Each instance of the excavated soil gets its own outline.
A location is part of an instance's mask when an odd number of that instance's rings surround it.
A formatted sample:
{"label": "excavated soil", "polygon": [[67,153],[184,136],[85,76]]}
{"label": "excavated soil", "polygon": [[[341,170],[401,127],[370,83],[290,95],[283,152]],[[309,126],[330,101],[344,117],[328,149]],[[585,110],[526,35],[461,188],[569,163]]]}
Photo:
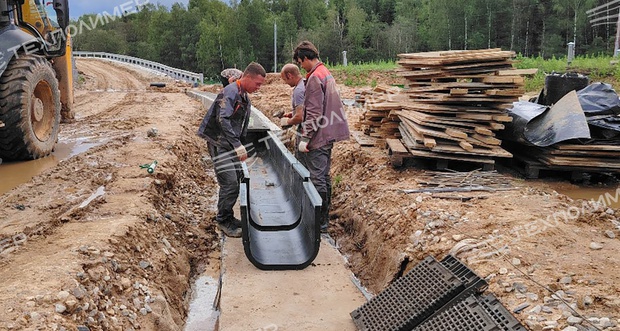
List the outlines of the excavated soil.
{"label": "excavated soil", "polygon": [[[183,93],[189,86],[168,81],[165,89],[150,88],[148,83],[164,79],[122,65],[80,58],[78,66],[83,78],[76,94],[76,122],[63,125],[60,140],[87,142],[96,146],[63,161],[0,197],[0,330],[75,330],[78,325],[89,326],[91,330],[181,330],[186,316],[191,278],[209,265],[218,264],[220,242],[210,218],[214,215],[217,187],[204,143],[194,133],[205,111]],[[383,148],[361,147],[353,140],[335,145],[332,173],[334,188],[331,234],[346,257],[352,271],[371,292],[377,293],[429,254],[439,259],[451,252],[489,282],[489,289],[510,309],[528,306],[515,316],[532,330],[562,330],[572,323],[577,330],[617,329],[620,308],[619,241],[619,212],[604,205],[617,197],[614,189],[597,204],[571,199],[556,192],[544,181],[525,181],[507,174],[504,180],[513,190],[470,195],[458,200],[431,194],[403,193],[405,189],[419,188],[426,172],[416,165],[393,170]],[[251,97],[254,105],[268,115],[290,108],[290,88],[272,74],[267,84]],[[348,106],[348,118],[352,128],[362,109]],[[339,86],[344,99],[354,99],[355,89]],[[139,167],[155,160],[159,162],[153,175]],[[377,75],[376,82],[394,84],[392,74]],[[590,323],[574,320],[578,316],[590,319]],[[216,93],[218,86],[201,88]]]}
{"label": "excavated soil", "polygon": [[[76,95],[76,122],[62,126],[60,141],[77,141],[94,144],[93,148],[63,161],[24,184],[0,196],[0,313],[0,330],[74,330],[82,324],[93,330],[181,330],[186,314],[190,277],[209,263],[209,254],[219,252],[219,242],[212,221],[216,185],[205,155],[205,143],[193,134],[203,112],[200,105],[181,93],[163,93],[149,88],[149,83],[163,78],[136,71],[123,65],[95,60],[80,59],[77,64],[83,78]],[[139,166],[158,160],[154,175]]]}

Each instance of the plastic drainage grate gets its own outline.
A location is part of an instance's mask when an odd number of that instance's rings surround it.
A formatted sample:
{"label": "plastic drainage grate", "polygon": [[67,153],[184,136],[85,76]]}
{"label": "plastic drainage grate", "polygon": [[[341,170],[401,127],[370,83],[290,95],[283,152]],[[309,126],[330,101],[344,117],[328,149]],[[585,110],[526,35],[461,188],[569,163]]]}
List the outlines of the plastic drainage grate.
{"label": "plastic drainage grate", "polygon": [[397,279],[385,290],[351,313],[352,318],[359,330],[369,330],[376,331],[383,330],[388,331],[411,330],[465,289],[464,283],[444,266],[432,257],[428,256],[405,275]]}
{"label": "plastic drainage grate", "polygon": [[442,266],[443,265],[460,279],[464,283],[466,290],[464,294],[477,293],[483,292],[488,287],[486,281],[478,276],[470,269],[456,258],[451,255],[447,255],[441,262]]}
{"label": "plastic drainage grate", "polygon": [[477,298],[481,304],[489,315],[495,322],[500,328],[499,330],[510,331],[526,331],[526,329],[501,303],[494,295],[490,294],[488,295],[481,296]]}
{"label": "plastic drainage grate", "polygon": [[453,256],[449,255],[440,262],[429,256],[422,261],[403,277],[397,279],[387,288],[350,314],[359,331],[402,331],[406,330],[429,331],[527,331],[514,316],[492,295],[480,295],[487,287],[487,283]]}
{"label": "plastic drainage grate", "polygon": [[414,331],[499,331],[501,330],[486,312],[484,308],[474,296],[471,295],[444,310],[435,314],[430,318],[414,329]]}

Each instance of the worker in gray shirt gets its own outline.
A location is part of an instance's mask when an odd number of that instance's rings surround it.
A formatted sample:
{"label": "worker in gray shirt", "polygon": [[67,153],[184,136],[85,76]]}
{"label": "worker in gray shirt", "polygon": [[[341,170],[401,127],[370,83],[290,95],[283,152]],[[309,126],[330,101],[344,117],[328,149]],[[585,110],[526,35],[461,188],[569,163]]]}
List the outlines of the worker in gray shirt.
{"label": "worker in gray shirt", "polygon": [[245,161],[248,157],[246,149],[241,140],[246,134],[250,118],[251,104],[248,94],[257,91],[264,82],[266,75],[265,69],[259,64],[253,62],[248,65],[241,78],[234,83],[228,85],[219,93],[209,109],[202,122],[198,131],[199,135],[207,140],[209,152],[212,158],[219,187],[218,206],[218,211],[215,219],[220,230],[230,237],[240,237],[242,233],[241,221],[234,217],[233,208],[239,194],[240,181],[242,180],[241,162]]}
{"label": "worker in gray shirt", "polygon": [[[305,86],[305,82],[298,67],[294,64],[289,64],[284,65],[281,71],[281,78],[286,84],[293,88],[293,91],[291,96],[292,108],[292,112],[285,113],[281,119],[280,123],[283,129],[292,126],[297,125],[302,123],[304,114]],[[295,149],[296,153],[295,154],[296,158],[305,166],[305,153],[300,153],[296,147]],[[299,126],[296,131],[295,146],[298,145],[301,134],[301,126]]]}

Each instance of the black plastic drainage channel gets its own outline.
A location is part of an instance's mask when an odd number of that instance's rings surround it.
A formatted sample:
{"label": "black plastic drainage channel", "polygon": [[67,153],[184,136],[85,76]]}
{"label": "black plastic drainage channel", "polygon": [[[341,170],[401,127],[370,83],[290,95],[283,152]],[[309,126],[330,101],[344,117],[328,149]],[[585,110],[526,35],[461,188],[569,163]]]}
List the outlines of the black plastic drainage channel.
{"label": "black plastic drainage channel", "polygon": [[[247,139],[242,141],[251,156],[243,165],[244,178],[240,186],[240,204],[243,233],[243,243],[246,256],[255,267],[264,270],[273,270],[302,269],[311,264],[318,254],[321,238],[318,220],[322,200],[309,178],[309,172],[287,149],[275,133],[281,130],[257,109],[252,107]],[[201,101],[206,111],[217,96],[209,92],[187,91],[188,95]]]}
{"label": "black plastic drainage channel", "polygon": [[525,331],[524,327],[499,302],[495,297],[478,295],[487,288],[487,283],[457,259],[449,255],[441,263],[430,256],[423,260],[405,275],[395,280],[390,286],[350,314],[359,330],[430,331]]}
{"label": "black plastic drainage channel", "polygon": [[320,214],[321,198],[309,178],[309,171],[300,164],[286,148],[273,131],[251,130],[250,138],[254,153],[247,165],[244,164],[244,179],[241,184],[240,197],[244,249],[247,257],[257,268],[265,270],[304,269],[317,257],[320,245],[320,226],[317,221]]}

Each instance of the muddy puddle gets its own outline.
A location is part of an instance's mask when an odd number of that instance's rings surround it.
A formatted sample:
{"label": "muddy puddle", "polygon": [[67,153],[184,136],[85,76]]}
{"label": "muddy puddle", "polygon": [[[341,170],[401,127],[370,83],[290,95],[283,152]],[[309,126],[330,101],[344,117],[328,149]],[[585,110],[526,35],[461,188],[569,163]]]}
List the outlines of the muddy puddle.
{"label": "muddy puddle", "polygon": [[22,162],[4,162],[0,164],[0,195],[5,193],[18,186],[29,181],[35,176],[57,165],[58,163],[71,157],[85,152],[101,143],[86,142],[88,140],[84,138],[72,141],[60,142],[56,145],[55,151],[50,156],[40,159]]}
{"label": "muddy puddle", "polygon": [[620,208],[620,184],[613,185],[589,187],[587,186],[579,186],[568,183],[555,183],[549,185],[559,193],[563,194],[573,199],[578,199],[600,201],[605,201],[606,206],[613,208]]}

